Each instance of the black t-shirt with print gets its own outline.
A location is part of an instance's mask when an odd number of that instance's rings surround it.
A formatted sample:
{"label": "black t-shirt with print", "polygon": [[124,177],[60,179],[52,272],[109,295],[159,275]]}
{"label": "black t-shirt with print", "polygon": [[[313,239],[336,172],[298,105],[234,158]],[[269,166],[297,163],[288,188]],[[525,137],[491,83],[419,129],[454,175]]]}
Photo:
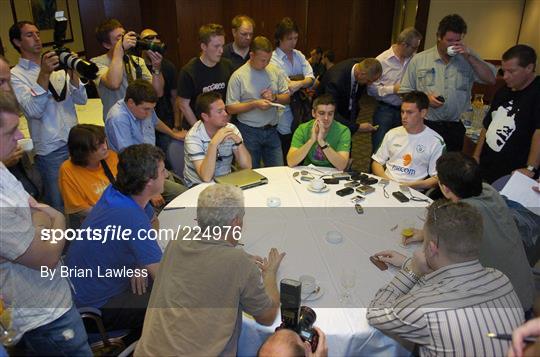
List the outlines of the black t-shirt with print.
{"label": "black t-shirt with print", "polygon": [[538,75],[531,84],[521,91],[513,91],[507,87],[502,88],[496,93],[490,109],[484,120],[483,124],[486,131],[486,140],[483,147],[480,162],[483,179],[490,183],[501,177],[511,173],[515,169],[526,167],[533,136],[535,130],[540,129],[540,79]]}
{"label": "black t-shirt with print", "polygon": [[197,57],[191,59],[180,71],[179,75],[177,92],[179,97],[190,99],[190,106],[196,116],[195,106],[196,99],[199,94],[211,91],[216,91],[220,93],[225,102],[227,88],[227,84],[232,73],[232,64],[228,59],[222,58],[220,62],[213,67],[208,67],[202,63],[201,59]]}

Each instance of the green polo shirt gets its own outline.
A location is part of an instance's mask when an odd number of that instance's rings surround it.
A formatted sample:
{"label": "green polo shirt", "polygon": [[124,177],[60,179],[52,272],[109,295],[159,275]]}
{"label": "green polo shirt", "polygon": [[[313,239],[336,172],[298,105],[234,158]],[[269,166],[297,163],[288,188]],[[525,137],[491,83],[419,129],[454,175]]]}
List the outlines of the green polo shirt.
{"label": "green polo shirt", "polygon": [[[326,140],[330,147],[337,152],[349,152],[351,145],[351,137],[350,130],[342,124],[334,120],[326,137]],[[310,121],[302,124],[298,126],[294,133],[291,144],[291,147],[296,148],[302,147],[311,137],[312,126],[314,125],[315,120],[313,119]],[[303,165],[307,165],[312,164],[316,166],[331,167],[333,166],[328,160],[316,142],[310,150],[303,162]]]}

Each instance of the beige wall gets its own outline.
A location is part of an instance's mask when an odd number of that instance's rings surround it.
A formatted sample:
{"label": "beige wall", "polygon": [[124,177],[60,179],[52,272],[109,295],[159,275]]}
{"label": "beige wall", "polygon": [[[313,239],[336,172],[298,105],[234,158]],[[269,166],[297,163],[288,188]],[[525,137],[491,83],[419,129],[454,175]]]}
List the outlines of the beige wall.
{"label": "beige wall", "polygon": [[[519,43],[528,45],[534,48],[537,54],[540,55],[540,0],[527,0],[526,3],[523,19],[521,30],[519,37]],[[537,63],[537,73],[540,72],[538,68],[540,64],[540,59]]]}
{"label": "beige wall", "polygon": [[[503,52],[510,47],[516,44],[525,0],[431,0],[426,36],[426,49],[436,45],[436,33],[439,21],[446,15],[456,13],[463,17],[468,26],[468,32],[464,42],[485,59],[500,59]],[[531,27],[536,26],[535,33],[537,44],[539,33],[539,14],[540,0],[527,0],[536,4],[530,7],[536,7],[536,20],[530,20]]]}
{"label": "beige wall", "polygon": [[[0,34],[3,43],[6,56],[11,65],[14,65],[18,62],[19,54],[13,47],[9,41],[9,28],[14,22],[10,2],[9,0],[0,0]],[[70,48],[73,52],[79,52],[84,51],[84,48],[77,0],[68,0],[68,4],[70,12],[70,17],[73,33],[73,42],[66,43],[66,47]],[[25,20],[32,20],[31,9],[29,6],[29,1],[15,0],[14,2],[16,6],[17,18],[18,21]],[[52,30],[45,31],[42,31],[42,41],[47,42],[52,38]],[[57,3],[62,3],[62,1],[57,1]],[[67,12],[64,13],[67,17]],[[69,37],[69,34],[65,37]]]}

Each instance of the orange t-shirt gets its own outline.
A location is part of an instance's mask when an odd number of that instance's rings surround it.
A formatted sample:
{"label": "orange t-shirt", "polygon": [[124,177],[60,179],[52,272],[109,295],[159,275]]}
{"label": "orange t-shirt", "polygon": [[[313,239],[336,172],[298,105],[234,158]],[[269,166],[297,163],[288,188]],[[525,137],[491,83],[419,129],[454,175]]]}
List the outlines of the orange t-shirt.
{"label": "orange t-shirt", "polygon": [[[110,183],[102,166],[93,170],[81,166],[75,165],[68,158],[61,166],[59,174],[59,186],[64,203],[65,214],[73,214],[92,207],[97,203],[103,192]],[[116,177],[117,173],[118,156],[114,151],[108,150],[109,154],[106,161],[113,175]]]}

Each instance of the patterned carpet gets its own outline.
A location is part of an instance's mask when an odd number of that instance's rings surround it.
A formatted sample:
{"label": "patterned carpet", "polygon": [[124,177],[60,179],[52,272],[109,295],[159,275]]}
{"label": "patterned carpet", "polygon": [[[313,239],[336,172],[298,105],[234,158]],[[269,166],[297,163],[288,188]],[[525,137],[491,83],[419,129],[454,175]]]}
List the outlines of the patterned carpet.
{"label": "patterned carpet", "polygon": [[[353,160],[352,167],[353,169],[360,172],[369,172],[370,159],[372,154],[371,149],[371,135],[366,133],[356,133],[352,138],[352,148],[353,146],[352,155]],[[360,101],[360,110],[358,122],[360,123],[367,122],[371,122],[373,113],[376,106],[376,101],[371,97],[365,94],[363,94]]]}

